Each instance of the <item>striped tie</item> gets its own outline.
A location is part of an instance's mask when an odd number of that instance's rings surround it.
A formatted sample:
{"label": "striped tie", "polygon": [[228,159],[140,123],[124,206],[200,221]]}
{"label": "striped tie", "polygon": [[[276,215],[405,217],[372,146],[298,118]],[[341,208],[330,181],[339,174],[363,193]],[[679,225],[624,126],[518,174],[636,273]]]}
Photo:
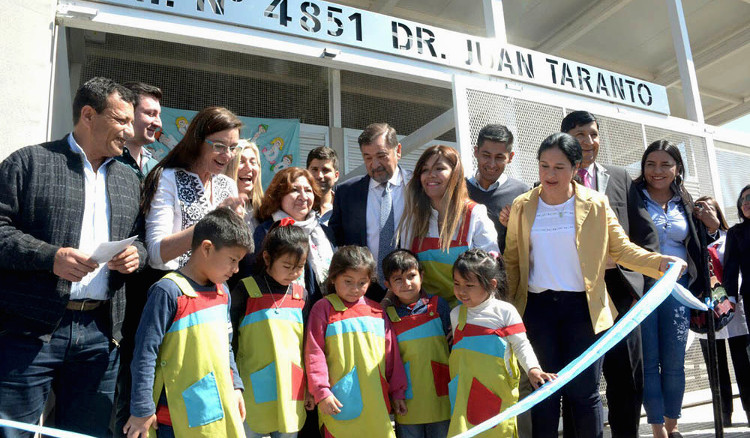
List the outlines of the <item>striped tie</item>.
{"label": "striped tie", "polygon": [[378,250],[378,270],[377,268],[379,282],[384,288],[384,275],[382,269],[382,264],[383,260],[394,248],[394,232],[395,228],[394,219],[394,214],[392,202],[392,186],[387,182],[382,184],[384,190],[381,198],[380,211],[380,230]]}

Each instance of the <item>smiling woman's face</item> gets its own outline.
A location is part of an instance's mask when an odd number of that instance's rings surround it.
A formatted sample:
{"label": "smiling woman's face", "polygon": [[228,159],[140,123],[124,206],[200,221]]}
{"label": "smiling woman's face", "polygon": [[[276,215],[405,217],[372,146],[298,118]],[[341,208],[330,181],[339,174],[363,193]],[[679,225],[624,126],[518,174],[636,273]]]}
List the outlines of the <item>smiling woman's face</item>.
{"label": "smiling woman's face", "polygon": [[[190,170],[199,175],[207,174],[219,174],[223,172],[234,155],[230,151],[216,152],[213,145],[205,141],[201,147],[201,154],[196,161]],[[206,140],[216,144],[222,144],[230,147],[237,146],[239,139],[239,129],[235,128],[216,132],[206,136]]]}
{"label": "smiling woman's face", "polygon": [[647,186],[653,189],[662,190],[670,189],[672,183],[675,179],[678,173],[677,164],[670,154],[664,151],[658,150],[650,153],[646,158],[643,170],[643,175],[646,182]]}
{"label": "smiling woman's face", "polygon": [[314,201],[315,194],[309,180],[304,176],[300,176],[293,182],[292,191],[286,194],[281,200],[281,209],[296,221],[303,221],[311,211]]}
{"label": "smiling woman's face", "polygon": [[420,181],[424,191],[430,200],[434,208],[439,205],[448,187],[448,183],[452,175],[453,169],[450,163],[445,157],[435,154],[427,160],[420,176]]}
{"label": "smiling woman's face", "polygon": [[741,209],[744,216],[746,220],[750,218],[750,188],[749,190],[745,190],[741,195]]}
{"label": "smiling woman's face", "polygon": [[240,194],[250,195],[254,187],[260,168],[255,152],[252,148],[248,147],[243,150],[239,163],[237,177],[238,190]]}

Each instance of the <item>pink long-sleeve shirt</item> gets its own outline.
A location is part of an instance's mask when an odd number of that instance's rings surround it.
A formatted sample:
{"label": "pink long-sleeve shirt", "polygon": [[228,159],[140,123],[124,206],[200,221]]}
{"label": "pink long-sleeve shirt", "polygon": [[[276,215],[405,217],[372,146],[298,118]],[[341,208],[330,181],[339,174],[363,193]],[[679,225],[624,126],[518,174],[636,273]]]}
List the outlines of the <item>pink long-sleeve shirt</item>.
{"label": "pink long-sleeve shirt", "polygon": [[[328,324],[329,315],[333,311],[333,307],[327,299],[320,299],[312,308],[308,317],[305,350],[305,364],[308,382],[308,388],[317,403],[332,395],[325,353],[325,335]],[[383,311],[385,326],[385,359],[386,365],[385,376],[389,386],[389,392],[392,399],[404,399],[407,386],[407,380],[404,366],[399,351],[396,337],[389,320]],[[363,297],[355,303],[342,302],[349,308],[357,304],[365,304],[372,307],[381,308],[376,302]]]}

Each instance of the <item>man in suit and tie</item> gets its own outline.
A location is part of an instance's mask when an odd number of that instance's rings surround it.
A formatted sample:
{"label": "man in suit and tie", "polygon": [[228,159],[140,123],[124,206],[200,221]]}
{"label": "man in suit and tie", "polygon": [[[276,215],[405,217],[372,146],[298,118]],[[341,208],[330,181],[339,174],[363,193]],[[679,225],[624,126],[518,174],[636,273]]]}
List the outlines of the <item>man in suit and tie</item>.
{"label": "man in suit and tie", "polygon": [[[599,126],[594,116],[586,111],[574,111],[567,115],[561,123],[561,131],[576,137],[583,150],[583,160],[578,173],[584,185],[606,195],[610,205],[631,241],[648,250],[659,251],[657,234],[635,186],[624,168],[596,162],[600,145]],[[607,383],[607,401],[609,413],[608,417],[613,437],[637,437],[643,393],[643,369],[640,327],[636,329],[604,356],[603,373]],[[642,275],[617,266],[610,260],[607,265],[605,280],[607,290],[619,314],[618,321],[644,292],[644,280]],[[568,410],[563,407],[565,422],[571,421]]]}
{"label": "man in suit and tie", "polygon": [[404,209],[404,194],[411,174],[397,165],[402,153],[395,129],[386,123],[374,123],[367,126],[357,139],[368,175],[352,178],[338,185],[334,199],[333,211],[329,224],[335,236],[337,246],[350,245],[368,246],[378,264],[378,284],[373,283],[367,293],[367,297],[379,302],[385,293],[381,267],[383,258],[399,246],[395,239],[396,231]]}

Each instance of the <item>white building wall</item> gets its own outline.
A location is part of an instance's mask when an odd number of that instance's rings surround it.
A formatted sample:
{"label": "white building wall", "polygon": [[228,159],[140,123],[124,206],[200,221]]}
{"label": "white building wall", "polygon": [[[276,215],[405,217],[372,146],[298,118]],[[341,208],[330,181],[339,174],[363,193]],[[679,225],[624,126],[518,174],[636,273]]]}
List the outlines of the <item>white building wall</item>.
{"label": "white building wall", "polygon": [[25,0],[21,2],[10,0],[0,0],[0,10],[2,15],[0,29],[0,39],[2,46],[0,54],[0,130],[4,139],[0,144],[0,159],[4,159],[9,154],[20,147],[45,141],[47,137],[51,77],[53,69],[53,40],[56,0]]}

